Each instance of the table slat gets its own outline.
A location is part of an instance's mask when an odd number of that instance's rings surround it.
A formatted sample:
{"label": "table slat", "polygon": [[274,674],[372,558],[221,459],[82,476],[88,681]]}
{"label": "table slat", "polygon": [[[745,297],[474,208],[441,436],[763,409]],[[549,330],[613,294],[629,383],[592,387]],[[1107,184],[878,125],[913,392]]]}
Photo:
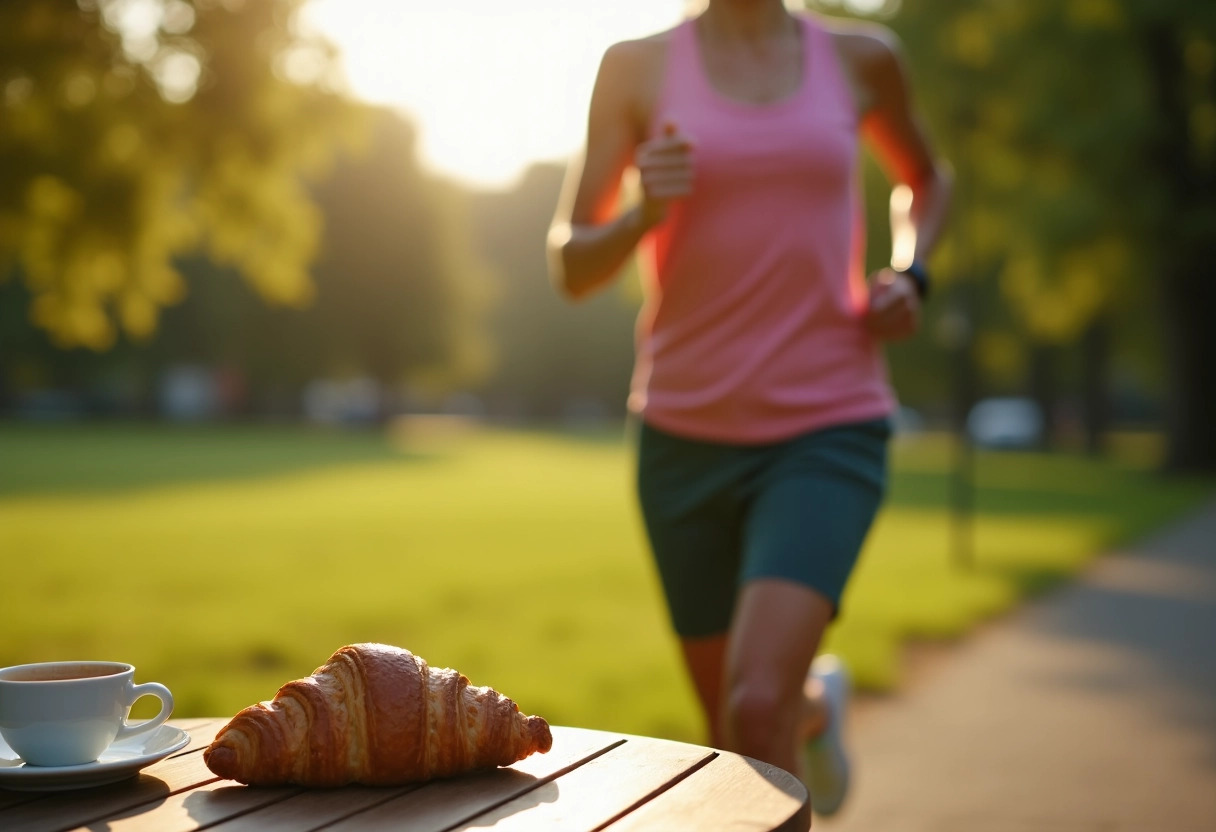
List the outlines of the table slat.
{"label": "table slat", "polygon": [[171,719],[166,723],[185,731],[195,740],[202,738],[205,744],[209,744],[218,732],[219,728],[226,724],[227,720],[219,717]]}
{"label": "table slat", "polygon": [[630,736],[627,742],[565,775],[535,792],[476,819],[476,827],[488,827],[501,832],[532,832],[543,829],[590,832],[652,798],[717,756],[717,751],[699,746]]}
{"label": "table slat", "polygon": [[[247,813],[285,799],[301,792],[300,787],[262,788],[250,788],[234,784],[227,780],[216,780],[185,791],[169,795],[151,811],[145,808],[104,818],[90,825],[90,829],[100,827],[110,832],[191,832]],[[86,832],[86,827],[81,827],[77,832]]]}
{"label": "table slat", "polygon": [[525,799],[529,792],[623,744],[624,738],[614,734],[576,729],[564,729],[554,737],[553,749],[544,754],[535,754],[507,768],[444,780],[433,781],[416,790],[366,811],[343,819],[328,829],[368,830],[383,829],[404,832],[436,832],[452,828],[514,799]]}
{"label": "table slat", "polygon": [[65,829],[87,824],[104,817],[117,814],[161,800],[171,794],[217,778],[202,764],[201,749],[211,742],[224,720],[175,720],[170,723],[188,732],[191,740],[186,747],[167,758],[149,766],[137,777],[100,787],[58,792],[2,792],[26,797],[25,801],[0,808],[0,828],[8,832],[42,832],[49,829]]}
{"label": "table slat", "polygon": [[709,762],[698,771],[606,828],[605,832],[702,832],[707,829],[720,830],[772,830],[776,832],[806,832],[810,827],[810,805],[805,787],[790,774],[765,763],[734,755],[723,754]]}
{"label": "table slat", "polygon": [[209,829],[229,832],[302,832],[321,828],[355,814],[392,800],[418,786],[382,787],[349,786],[335,789],[307,789],[286,799],[217,825]]}
{"label": "table slat", "polygon": [[175,754],[175,756],[206,748],[214,739],[219,730],[228,722],[224,719],[214,718],[208,719],[172,720],[168,723],[189,733],[190,741],[185,748]]}
{"label": "table slat", "polygon": [[[629,737],[625,742],[487,812],[459,821],[465,825],[446,828],[490,828],[504,831],[539,832],[544,829],[572,832],[593,830],[666,788],[716,755],[713,750],[679,743],[648,741],[643,738]],[[335,828],[353,830],[410,829],[408,807],[394,802],[350,819]]]}

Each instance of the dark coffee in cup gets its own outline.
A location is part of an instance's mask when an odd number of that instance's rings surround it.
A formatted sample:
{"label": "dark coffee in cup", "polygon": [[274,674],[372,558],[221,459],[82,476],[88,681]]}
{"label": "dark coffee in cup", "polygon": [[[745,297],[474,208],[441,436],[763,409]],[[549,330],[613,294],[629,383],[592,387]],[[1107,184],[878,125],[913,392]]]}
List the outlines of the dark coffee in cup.
{"label": "dark coffee in cup", "polygon": [[24,666],[19,666],[3,676],[6,680],[18,682],[38,682],[93,678],[118,674],[122,672],[122,667],[107,664],[59,662]]}

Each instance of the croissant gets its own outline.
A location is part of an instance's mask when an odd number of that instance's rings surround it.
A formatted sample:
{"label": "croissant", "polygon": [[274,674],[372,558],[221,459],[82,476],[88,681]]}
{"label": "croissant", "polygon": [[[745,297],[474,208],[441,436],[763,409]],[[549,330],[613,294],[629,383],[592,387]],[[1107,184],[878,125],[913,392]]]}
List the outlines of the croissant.
{"label": "croissant", "polygon": [[513,701],[490,688],[470,686],[467,677],[452,669],[435,669],[406,649],[381,644],[359,644],[342,647],[309,677],[284,684],[273,699],[243,709],[222,729],[204,753],[204,762],[216,775],[251,785],[294,785],[328,787],[350,784],[397,785],[506,765],[551,748],[552,739],[548,723],[539,716],[524,716]]}

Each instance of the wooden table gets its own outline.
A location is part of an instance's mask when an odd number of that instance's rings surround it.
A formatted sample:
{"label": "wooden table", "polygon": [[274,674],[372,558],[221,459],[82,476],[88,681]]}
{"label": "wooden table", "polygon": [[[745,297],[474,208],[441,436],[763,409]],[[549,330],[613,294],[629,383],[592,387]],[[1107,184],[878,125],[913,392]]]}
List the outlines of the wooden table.
{"label": "wooden table", "polygon": [[549,830],[661,830],[667,832],[730,830],[805,832],[810,826],[809,800],[804,786],[787,772],[749,758],[696,745],[578,728],[555,727],[553,749],[506,768],[410,787],[317,789],[248,787],[215,777],[203,764],[201,752],[227,720],[221,719],[171,720],[191,735],[185,749],[144,769],[139,776],[111,785],[75,791],[41,793],[0,790],[0,828],[8,832],[71,829],[174,831],[203,829],[232,830],[428,830],[485,829],[542,832]]}

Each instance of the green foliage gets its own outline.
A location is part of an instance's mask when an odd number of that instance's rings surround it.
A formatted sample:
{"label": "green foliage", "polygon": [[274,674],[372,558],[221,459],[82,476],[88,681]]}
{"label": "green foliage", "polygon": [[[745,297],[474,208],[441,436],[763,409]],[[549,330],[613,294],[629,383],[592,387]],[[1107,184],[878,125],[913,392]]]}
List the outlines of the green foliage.
{"label": "green foliage", "polygon": [[360,118],[350,103],[330,89],[333,53],[325,43],[304,38],[291,23],[302,0],[238,2],[163,0],[139,5],[121,0],[13,0],[0,5],[0,263],[0,279],[20,273],[32,294],[32,317],[61,345],[106,349],[115,342],[118,325],[134,338],[152,334],[161,308],[182,299],[184,284],[173,258],[199,249],[215,263],[238,270],[270,301],[298,306],[312,294],[307,270],[318,243],[321,218],[306,189],[303,177],[321,174],[336,145],[358,134]]}
{"label": "green foliage", "polygon": [[1043,356],[1074,348],[1081,356],[1085,411],[1094,417],[1111,383],[1097,332],[1115,332],[1113,373],[1142,392],[1165,388],[1171,467],[1216,471],[1216,443],[1209,427],[1216,418],[1216,366],[1206,357],[1216,353],[1216,336],[1206,312],[1216,301],[1210,265],[1216,255],[1216,185],[1216,5],[1204,0],[984,0],[890,0],[884,3],[808,0],[808,4],[833,14],[875,7],[903,41],[917,99],[943,155],[956,168],[956,211],[935,267],[943,288],[928,313],[927,336],[965,313],[978,333],[973,352],[990,386],[1008,392],[1024,391],[1026,374],[1047,412],[1057,409],[1046,393]]}
{"label": "green foliage", "polygon": [[[1013,310],[1018,327],[1034,339],[1054,343],[1072,343],[1096,315],[1111,312],[1122,318],[1141,316],[1157,297],[1151,277],[1166,250],[1171,227],[1199,220],[1170,193],[1170,182],[1154,157],[1153,145],[1164,131],[1178,129],[1164,117],[1167,100],[1177,96],[1188,101],[1190,163],[1210,179],[1216,160],[1216,95],[1211,56],[1216,44],[1216,23],[1210,4],[1131,2],[1127,0],[1031,0],[1015,3],[930,2],[906,0],[892,24],[906,37],[922,95],[947,153],[959,169],[959,204],[948,259],[955,272],[997,273],[1001,301]],[[1154,27],[1164,27],[1164,37],[1187,56],[1187,70],[1163,89],[1154,79],[1144,37]]]}
{"label": "green foliage", "polygon": [[371,376],[390,389],[406,382],[419,387],[444,390],[478,381],[491,361],[484,316],[493,286],[486,266],[468,241],[465,198],[455,187],[424,172],[418,163],[412,126],[388,111],[360,110],[356,116],[367,127],[360,146],[336,154],[331,172],[309,191],[323,218],[316,261],[309,266],[311,300],[302,308],[272,304],[234,269],[224,269],[200,254],[174,260],[189,300],[163,310],[157,331],[138,344],[122,338],[107,352],[57,349],[25,319],[31,293],[19,280],[0,285],[0,394],[6,381],[14,393],[40,389],[136,388],[149,397],[162,370],[184,364],[220,369],[240,377],[249,394],[251,410],[268,396],[292,397],[311,379]]}
{"label": "green foliage", "polygon": [[315,269],[317,301],[296,324],[300,349],[310,344],[324,351],[329,372],[367,373],[388,383],[410,380],[416,387],[445,390],[481,379],[492,361],[485,319],[493,290],[489,268],[471,246],[470,211],[457,187],[425,173],[418,164],[413,127],[397,116],[383,111],[373,116],[370,145],[357,155],[342,156],[333,173],[316,190],[326,221],[323,246]]}
{"label": "green foliage", "polygon": [[638,307],[636,276],[626,273],[614,287],[589,300],[573,304],[559,295],[549,280],[544,241],[565,172],[557,165],[539,165],[531,168],[517,187],[506,193],[472,194],[469,198],[470,235],[478,246],[479,255],[492,264],[497,296],[488,318],[488,333],[497,350],[495,369],[476,389],[493,405],[520,417],[554,419],[572,404],[616,416],[623,416],[633,358],[632,334]]}
{"label": "green foliage", "polygon": [[1073,3],[1031,2],[1015,3],[921,2],[906,0],[891,23],[904,38],[920,99],[945,155],[957,169],[957,205],[941,268],[946,278],[996,274],[999,303],[1010,308],[1016,329],[1037,340],[1063,344],[1075,340],[1092,319],[1122,297],[1139,294],[1134,279],[1140,268],[1134,234],[1143,228],[1145,183],[1126,174],[1129,150],[1144,142],[1149,92],[1132,54],[1133,44],[1116,3],[1100,0]]}
{"label": "green foliage", "polygon": [[[414,431],[404,446],[390,435],[261,428],[0,427],[0,550],[20,563],[5,572],[5,603],[0,606],[0,664],[57,658],[108,657],[135,662],[142,678],[164,681],[176,692],[179,716],[224,716],[272,694],[283,681],[307,674],[341,644],[362,640],[393,642],[501,690],[557,723],[697,740],[703,733],[667,622],[631,492],[631,462],[620,434],[579,438],[547,434],[484,432],[425,442]],[[895,445],[893,490],[846,599],[846,614],[830,634],[831,647],[845,654],[864,688],[887,688],[898,681],[901,645],[909,638],[953,638],[1037,588],[1069,574],[1100,548],[1157,525],[1211,493],[1212,482],[1163,480],[1148,473],[1153,456],[1102,463],[1072,456],[980,455],[975,570],[952,567],[949,443],[932,438]]]}

